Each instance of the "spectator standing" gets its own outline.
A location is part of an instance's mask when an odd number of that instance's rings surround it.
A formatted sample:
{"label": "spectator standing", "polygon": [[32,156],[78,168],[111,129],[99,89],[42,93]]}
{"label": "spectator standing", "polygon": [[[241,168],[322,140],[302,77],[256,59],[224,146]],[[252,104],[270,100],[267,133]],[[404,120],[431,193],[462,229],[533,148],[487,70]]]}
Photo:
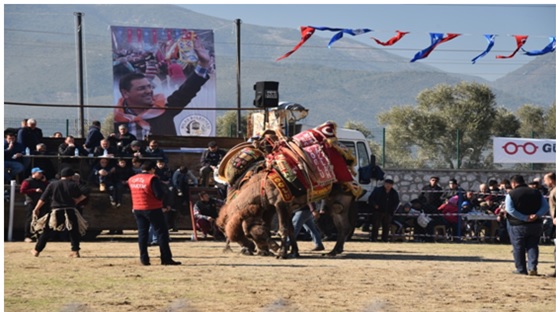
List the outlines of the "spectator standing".
{"label": "spectator standing", "polygon": [[[553,225],[556,227],[556,172],[550,172],[545,174],[543,178],[545,184],[548,189],[549,193],[548,197],[549,199],[549,210]],[[555,239],[554,260],[555,268],[554,273],[548,276],[556,277],[556,241]]]}
{"label": "spectator standing", "polygon": [[101,125],[100,121],[96,120],[94,121],[93,121],[88,131],[85,142],[83,146],[83,147],[89,154],[94,152],[94,149],[98,146],[100,146],[100,142],[104,139],[104,135],[101,132]]}
{"label": "spectator standing", "polygon": [[131,167],[125,159],[119,159],[114,169],[113,175],[114,191],[114,200],[116,203],[116,207],[120,207],[122,202],[123,193],[129,190],[128,185],[128,179],[135,174],[135,173]]}
{"label": "spectator standing", "polygon": [[[178,212],[184,214],[189,207],[189,188],[190,184],[194,186],[198,186],[198,180],[188,168],[184,164],[174,171],[172,178],[172,183],[174,186],[175,201],[174,202],[174,209]],[[184,203],[188,206],[184,209]]]}
{"label": "spectator standing", "polygon": [[209,177],[212,172],[216,169],[218,165],[225,155],[226,153],[224,150],[220,149],[215,141],[208,142],[208,148],[202,153],[200,163],[201,161],[200,176],[200,186],[208,187]]}
{"label": "spectator standing", "polygon": [[302,227],[309,233],[314,244],[312,251],[319,251],[326,250],[322,242],[321,234],[316,225],[314,221],[314,216],[309,206],[306,206],[294,212],[292,219],[294,235],[297,239]]}
{"label": "spectator standing", "polygon": [[53,231],[61,231],[68,230],[71,243],[71,250],[70,257],[80,257],[80,239],[86,232],[87,226],[86,222],[76,208],[76,206],[87,197],[82,192],[77,183],[73,180],[74,172],[72,168],[64,168],[61,172],[61,179],[50,183],[46,188],[34,209],[35,216],[39,217],[42,208],[48,202],[50,202],[51,210],[45,212],[47,213],[36,222],[43,225],[34,228],[43,231],[31,253],[37,258],[45,247]]}
{"label": "spectator standing", "polygon": [[24,202],[26,209],[25,219],[24,234],[24,242],[33,242],[32,236],[33,236],[31,229],[31,224],[33,217],[33,211],[40,198],[47,186],[48,182],[41,168],[36,167],[31,170],[31,176],[25,180],[21,183],[20,192],[25,195],[25,202]]}
{"label": "spectator standing", "polygon": [[393,188],[394,182],[392,179],[385,179],[383,185],[375,188],[368,199],[368,203],[373,211],[371,236],[369,240],[376,242],[378,239],[378,233],[380,226],[382,229],[382,241],[387,243],[389,236],[390,224],[392,223],[393,215],[399,204],[399,196],[397,191]]}
{"label": "spectator standing", "polygon": [[172,255],[169,244],[169,236],[167,227],[163,212],[163,200],[164,192],[160,180],[155,174],[155,166],[153,162],[146,161],[142,166],[142,172],[131,177],[128,181],[131,193],[133,211],[138,227],[138,241],[140,253],[140,260],[143,265],[150,265],[150,260],[148,252],[148,241],[149,227],[152,224],[157,235],[159,245],[161,261],[161,265],[180,265],[181,263],[172,259]]}
{"label": "spectator standing", "polygon": [[522,175],[513,175],[510,180],[512,191],[506,196],[505,207],[507,215],[510,240],[512,242],[514,262],[516,269],[513,273],[518,274],[538,275],[537,269],[539,249],[539,241],[542,234],[542,216],[548,212],[548,203],[542,195],[539,190],[528,187]]}

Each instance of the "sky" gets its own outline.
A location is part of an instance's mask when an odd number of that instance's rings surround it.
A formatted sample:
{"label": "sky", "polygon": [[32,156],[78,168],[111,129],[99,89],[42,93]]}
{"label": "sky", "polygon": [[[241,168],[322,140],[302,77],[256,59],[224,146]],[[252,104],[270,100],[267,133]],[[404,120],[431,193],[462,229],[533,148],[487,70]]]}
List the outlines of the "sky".
{"label": "sky", "polygon": [[[527,50],[540,50],[548,44],[550,36],[556,36],[556,5],[549,2],[534,2],[538,4],[457,4],[453,5],[441,4],[333,4],[189,4],[180,6],[199,13],[230,20],[241,19],[242,24],[299,29],[300,26],[322,26],[344,28],[371,28],[372,32],[351,38],[406,58],[408,63],[417,52],[428,47],[431,41],[429,33],[460,33],[461,36],[440,45],[425,59],[417,61],[453,73],[474,75],[492,81],[520,67],[535,58],[519,52],[511,59],[496,59],[494,55],[510,55],[517,47],[514,35],[529,35],[527,43],[522,47]],[[385,41],[395,35],[396,30],[409,31],[408,35],[391,47],[382,47],[373,42],[370,36]],[[496,41],[490,53],[472,65],[471,60],[485,50],[488,43],[483,34],[497,34]],[[318,31],[315,34],[329,39],[334,33]]]}

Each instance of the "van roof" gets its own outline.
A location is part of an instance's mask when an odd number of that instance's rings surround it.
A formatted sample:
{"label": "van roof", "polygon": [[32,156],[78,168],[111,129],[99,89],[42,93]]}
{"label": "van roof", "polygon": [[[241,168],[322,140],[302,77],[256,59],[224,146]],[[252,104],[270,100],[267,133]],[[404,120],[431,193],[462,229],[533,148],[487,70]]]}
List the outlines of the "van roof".
{"label": "van roof", "polygon": [[[345,128],[336,128],[336,134],[337,138],[341,140],[343,139],[362,140],[366,140],[365,136],[359,131]],[[316,126],[309,125],[303,124],[301,128],[301,131],[303,131],[315,128]]]}

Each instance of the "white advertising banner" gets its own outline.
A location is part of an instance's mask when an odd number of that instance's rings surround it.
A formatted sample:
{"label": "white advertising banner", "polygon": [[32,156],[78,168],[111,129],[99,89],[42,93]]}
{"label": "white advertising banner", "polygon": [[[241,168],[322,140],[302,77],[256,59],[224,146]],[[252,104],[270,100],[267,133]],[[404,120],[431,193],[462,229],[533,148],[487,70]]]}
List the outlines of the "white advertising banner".
{"label": "white advertising banner", "polygon": [[556,163],[556,140],[550,139],[539,139],[517,138],[513,138],[495,137],[493,143],[493,154],[495,163]]}

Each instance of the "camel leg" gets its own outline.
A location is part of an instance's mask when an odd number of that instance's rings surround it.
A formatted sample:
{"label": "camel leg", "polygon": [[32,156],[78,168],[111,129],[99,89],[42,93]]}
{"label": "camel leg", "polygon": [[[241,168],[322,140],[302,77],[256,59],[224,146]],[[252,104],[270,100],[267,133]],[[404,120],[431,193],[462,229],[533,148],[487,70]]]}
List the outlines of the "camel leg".
{"label": "camel leg", "polygon": [[331,256],[335,256],[342,253],[344,250],[344,245],[348,235],[350,234],[353,227],[352,223],[350,219],[350,212],[353,208],[353,197],[348,195],[340,195],[337,202],[336,200],[329,209],[334,222],[336,228],[338,232],[337,240],[335,245],[333,249],[326,255]]}

